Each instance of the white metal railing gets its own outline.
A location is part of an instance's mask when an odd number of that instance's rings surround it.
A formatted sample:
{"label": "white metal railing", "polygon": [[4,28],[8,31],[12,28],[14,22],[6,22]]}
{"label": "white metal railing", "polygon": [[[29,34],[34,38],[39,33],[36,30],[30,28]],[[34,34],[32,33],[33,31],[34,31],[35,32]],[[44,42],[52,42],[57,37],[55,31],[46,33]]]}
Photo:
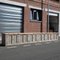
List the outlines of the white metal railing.
{"label": "white metal railing", "polygon": [[20,44],[33,43],[41,42],[52,41],[58,40],[58,33],[5,33],[3,37],[4,38],[5,36],[5,44],[8,45],[15,45],[18,44],[16,45]]}

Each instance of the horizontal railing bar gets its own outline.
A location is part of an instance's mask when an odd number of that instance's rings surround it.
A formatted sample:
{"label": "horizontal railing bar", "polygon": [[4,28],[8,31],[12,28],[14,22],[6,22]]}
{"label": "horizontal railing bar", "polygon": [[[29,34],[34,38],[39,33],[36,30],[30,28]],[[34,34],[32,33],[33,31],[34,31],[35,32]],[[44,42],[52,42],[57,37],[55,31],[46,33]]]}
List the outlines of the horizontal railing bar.
{"label": "horizontal railing bar", "polygon": [[14,34],[12,35],[19,34],[23,34],[21,35],[28,34],[59,34],[56,32],[43,32],[39,33],[41,32],[38,32],[34,33],[2,33],[5,34],[10,34],[8,35]]}

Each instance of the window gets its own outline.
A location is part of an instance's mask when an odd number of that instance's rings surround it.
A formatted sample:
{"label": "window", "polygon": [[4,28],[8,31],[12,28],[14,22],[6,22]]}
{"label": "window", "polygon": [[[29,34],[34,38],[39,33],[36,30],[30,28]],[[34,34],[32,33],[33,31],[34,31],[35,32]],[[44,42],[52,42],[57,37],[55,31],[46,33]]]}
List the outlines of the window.
{"label": "window", "polygon": [[41,10],[31,9],[30,12],[30,19],[33,20],[42,21],[42,11]]}
{"label": "window", "polygon": [[57,13],[49,12],[49,24],[48,22],[49,26],[49,31],[52,32],[58,32],[59,20],[58,16],[59,18],[59,14]]}

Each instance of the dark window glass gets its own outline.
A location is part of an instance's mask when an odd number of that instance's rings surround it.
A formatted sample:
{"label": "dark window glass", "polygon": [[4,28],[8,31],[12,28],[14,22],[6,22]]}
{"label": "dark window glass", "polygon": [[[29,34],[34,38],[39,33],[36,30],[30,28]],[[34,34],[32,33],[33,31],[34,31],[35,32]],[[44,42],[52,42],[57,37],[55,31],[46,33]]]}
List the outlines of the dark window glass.
{"label": "dark window glass", "polygon": [[41,21],[42,19],[42,11],[41,10],[31,9],[30,14],[30,19],[33,20]]}

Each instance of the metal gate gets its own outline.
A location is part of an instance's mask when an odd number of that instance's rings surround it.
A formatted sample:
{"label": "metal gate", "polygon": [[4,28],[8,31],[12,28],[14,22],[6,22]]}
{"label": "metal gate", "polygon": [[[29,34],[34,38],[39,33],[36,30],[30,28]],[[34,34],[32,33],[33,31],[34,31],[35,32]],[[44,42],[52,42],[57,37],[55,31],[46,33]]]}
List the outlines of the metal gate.
{"label": "metal gate", "polygon": [[0,4],[0,32],[4,32],[2,33],[7,32],[21,32],[22,31],[22,27],[23,17],[23,8],[19,6],[12,5],[1,3]]}

